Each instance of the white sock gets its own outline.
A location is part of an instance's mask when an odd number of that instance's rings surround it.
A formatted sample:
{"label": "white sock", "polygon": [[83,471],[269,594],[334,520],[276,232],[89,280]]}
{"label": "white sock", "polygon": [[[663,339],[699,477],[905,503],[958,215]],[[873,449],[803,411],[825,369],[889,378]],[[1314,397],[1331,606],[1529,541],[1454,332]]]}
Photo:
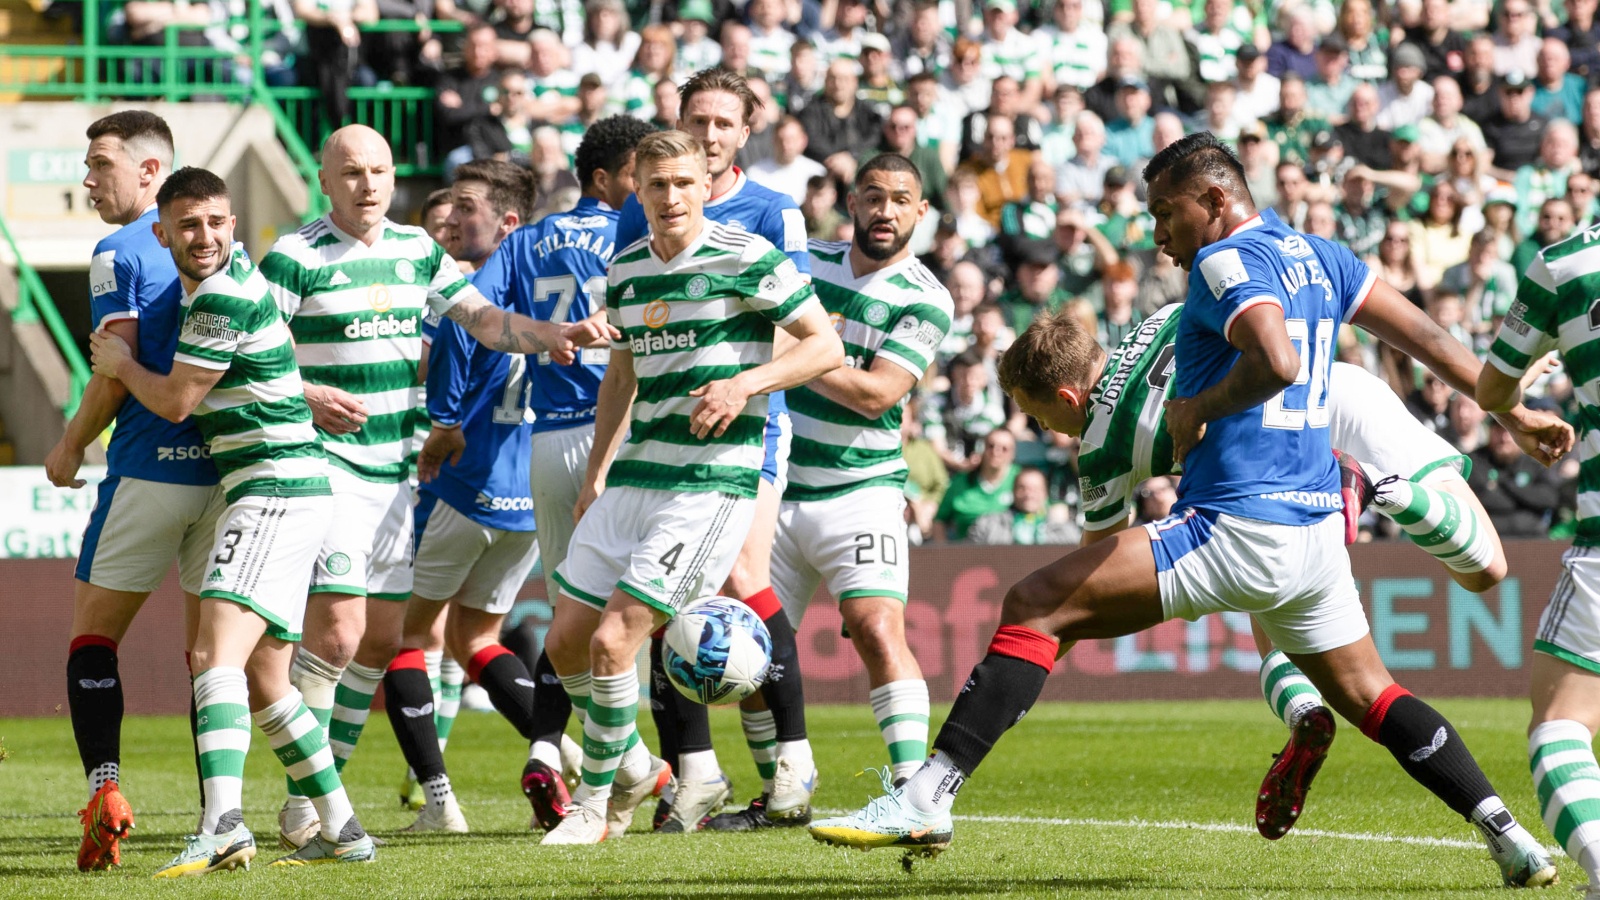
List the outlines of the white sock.
{"label": "white sock", "polygon": [[568,676],[559,676],[565,690],[568,695],[573,707],[572,711],[580,727],[584,726],[587,720],[588,706],[592,690],[592,673],[590,669],[583,672]]}
{"label": "white sock", "polygon": [[561,755],[559,747],[547,741],[540,741],[532,744],[530,748],[529,759],[538,761],[549,767],[559,775],[562,769]]}
{"label": "white sock", "polygon": [[107,782],[119,781],[119,764],[115,762],[106,762],[101,764],[89,773],[88,780],[89,795],[91,799]]}
{"label": "white sock", "polygon": [[909,776],[921,767],[927,756],[930,704],[926,682],[919,678],[890,682],[872,690],[869,695],[872,708],[891,761],[892,777],[897,780]]}
{"label": "white sock", "polygon": [[428,808],[436,810],[443,808],[448,801],[453,798],[453,791],[449,777],[445,773],[434,778],[422,782],[426,797]]}
{"label": "white sock", "polygon": [[811,774],[815,768],[811,746],[807,738],[796,741],[779,742],[776,747],[776,757],[780,760],[788,760],[800,774],[802,778]]}
{"label": "white sock", "polygon": [[686,783],[699,783],[715,781],[721,777],[720,765],[714,750],[706,750],[679,754],[680,768],[677,774],[678,779]]}
{"label": "white sock", "polygon": [[905,797],[913,808],[925,814],[947,813],[953,806],[955,797],[966,777],[942,751],[936,751],[927,763],[910,776],[903,789]]}

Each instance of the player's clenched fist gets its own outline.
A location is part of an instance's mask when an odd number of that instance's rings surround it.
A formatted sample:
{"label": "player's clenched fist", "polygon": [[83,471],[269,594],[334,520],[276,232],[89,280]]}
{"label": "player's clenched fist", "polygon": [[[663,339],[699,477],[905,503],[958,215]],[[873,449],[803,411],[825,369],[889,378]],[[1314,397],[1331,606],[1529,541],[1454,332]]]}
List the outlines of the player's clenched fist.
{"label": "player's clenched fist", "polygon": [[94,372],[110,378],[117,378],[118,368],[126,361],[132,359],[131,349],[120,337],[102,330],[90,333],[91,365]]}
{"label": "player's clenched fist", "polygon": [[720,437],[735,420],[746,404],[750,395],[735,378],[711,382],[690,392],[690,396],[701,398],[691,415],[690,428],[695,437],[703,439],[709,435]]}

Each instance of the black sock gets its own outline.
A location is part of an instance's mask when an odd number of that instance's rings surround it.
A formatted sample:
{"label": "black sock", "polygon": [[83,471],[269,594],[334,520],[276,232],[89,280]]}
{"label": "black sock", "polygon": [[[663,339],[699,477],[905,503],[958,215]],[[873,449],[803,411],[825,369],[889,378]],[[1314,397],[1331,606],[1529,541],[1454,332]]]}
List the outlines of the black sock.
{"label": "black sock", "polygon": [[772,650],[772,666],[767,679],[761,686],[762,696],[772,714],[776,730],[776,739],[780,742],[802,741],[807,738],[803,685],[800,670],[796,634],[786,614],[781,608],[765,621],[771,638]]}
{"label": "black sock", "polygon": [[[484,688],[496,710],[525,738],[531,739],[532,728],[532,712],[535,700],[535,685],[522,662],[517,656],[499,645],[494,645],[500,652],[478,668],[475,682]],[[474,663],[490,651],[486,650],[474,657]]]}
{"label": "black sock", "polygon": [[[678,739],[678,754],[684,754],[712,750],[713,746],[708,713],[706,706],[681,695],[675,699],[674,707],[677,717]],[[676,767],[678,757],[674,757],[671,760]]]}
{"label": "black sock", "polygon": [[1003,734],[1020,720],[1038,699],[1050,671],[1033,662],[991,651],[975,668],[955,702],[950,714],[934,741],[934,749],[945,753],[965,776],[971,776]]}
{"label": "black sock", "polygon": [[657,729],[660,757],[676,767],[681,749],[678,704],[688,702],[669,682],[662,660],[663,637],[653,635],[650,648],[650,680],[651,690],[650,703],[652,718]]}
{"label": "black sock", "polygon": [[[426,668],[407,665],[397,668],[397,664],[407,660],[408,651],[402,651],[384,675],[385,707],[391,725],[404,757],[420,782],[445,774],[445,765],[438,744],[438,736],[435,724],[432,688]],[[421,664],[422,651],[414,651],[417,663]]]}
{"label": "black sock", "polygon": [[543,741],[558,746],[571,716],[572,704],[546,653],[540,652],[533,671],[536,687],[531,718],[531,742]]}
{"label": "black sock", "polygon": [[120,728],[124,713],[124,699],[115,644],[104,638],[88,636],[74,640],[66,666],[69,708],[74,734],[86,776],[103,763],[120,763]]}
{"label": "black sock", "polygon": [[1407,774],[1438,797],[1455,812],[1467,818],[1482,801],[1496,793],[1464,742],[1450,723],[1428,704],[1407,693],[1396,698],[1389,705],[1378,727],[1377,742],[1389,750]]}

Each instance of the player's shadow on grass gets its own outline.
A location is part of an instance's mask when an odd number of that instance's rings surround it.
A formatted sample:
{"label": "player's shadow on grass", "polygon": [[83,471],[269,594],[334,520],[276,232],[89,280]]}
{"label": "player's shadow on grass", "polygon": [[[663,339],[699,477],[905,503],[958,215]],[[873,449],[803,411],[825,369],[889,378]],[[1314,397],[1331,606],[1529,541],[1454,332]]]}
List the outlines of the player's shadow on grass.
{"label": "player's shadow on grass", "polygon": [[[949,877],[931,876],[921,870],[891,882],[865,882],[849,874],[804,876],[788,874],[765,877],[718,877],[712,874],[694,878],[657,878],[647,885],[631,884],[614,896],[625,896],[631,900],[682,900],[686,898],[744,898],[760,896],[800,897],[809,900],[856,900],[866,895],[876,898],[917,898],[929,896],[996,896],[1018,891],[1035,892],[1074,890],[1097,891],[1147,891],[1161,886],[1157,881],[1136,876],[1117,878],[1067,878]],[[478,900],[499,900],[530,895],[494,882],[471,885],[471,895]],[[553,896],[611,896],[610,892],[596,893],[606,886],[600,881],[591,887],[578,880],[566,892],[558,891]]]}

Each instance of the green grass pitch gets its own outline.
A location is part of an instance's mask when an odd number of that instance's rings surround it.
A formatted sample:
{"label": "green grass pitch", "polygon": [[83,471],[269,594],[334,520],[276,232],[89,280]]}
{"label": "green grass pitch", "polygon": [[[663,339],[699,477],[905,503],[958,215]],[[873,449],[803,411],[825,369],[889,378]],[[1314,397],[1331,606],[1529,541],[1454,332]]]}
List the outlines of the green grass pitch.
{"label": "green grass pitch", "polygon": [[[897,851],[854,852],[817,845],[802,829],[744,835],[657,836],[639,831],[595,848],[541,849],[516,783],[526,752],[512,731],[494,714],[462,713],[446,757],[473,834],[466,836],[394,836],[412,817],[395,800],[404,766],[384,715],[376,712],[345,778],[367,829],[390,840],[374,865],[275,870],[261,864],[273,858],[283,775],[259,733],[254,734],[245,787],[246,816],[263,848],[253,870],[171,882],[150,880],[194,825],[196,792],[186,720],[175,718],[129,718],[123,736],[123,785],[139,821],[120,870],[83,876],[74,869],[84,785],[67,718],[0,722],[0,741],[10,756],[0,764],[0,897],[63,898],[229,897],[234,898],[653,898],[880,898],[1024,896],[1146,898],[1419,898],[1488,896],[1504,889],[1474,830],[1407,778],[1384,750],[1344,723],[1299,827],[1277,843],[1262,840],[1252,829],[1254,790],[1286,733],[1259,702],[1042,704],[1011,732],[960,795],[953,848],[905,874]],[[1526,701],[1472,700],[1438,704],[1459,728],[1512,810],[1542,841],[1552,842],[1539,820],[1525,757]],[[876,776],[855,774],[886,754],[867,707],[822,707],[808,711],[822,781],[815,803],[824,811],[856,808],[878,790]],[[741,804],[760,789],[732,711],[713,712],[716,740]],[[1562,883],[1544,896],[1566,898],[1586,879],[1577,865],[1560,855]]]}

